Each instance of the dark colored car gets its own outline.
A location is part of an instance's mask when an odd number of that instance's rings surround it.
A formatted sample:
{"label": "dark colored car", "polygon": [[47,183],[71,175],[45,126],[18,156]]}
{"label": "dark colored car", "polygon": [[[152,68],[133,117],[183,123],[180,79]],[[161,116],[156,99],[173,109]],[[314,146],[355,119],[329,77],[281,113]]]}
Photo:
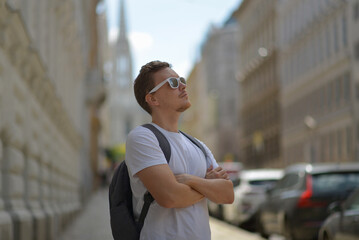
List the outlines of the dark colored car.
{"label": "dark colored car", "polygon": [[278,181],[274,188],[269,191],[267,195],[267,200],[261,205],[258,220],[258,227],[259,231],[264,238],[274,234],[284,235],[287,239],[313,239],[317,238],[320,227],[329,214],[328,207],[332,202],[344,200],[359,184],[359,164],[297,164],[287,168],[282,179]]}
{"label": "dark colored car", "polygon": [[320,240],[359,240],[359,187],[355,192],[351,194],[346,201],[342,204],[337,202],[333,208],[337,211],[330,215],[326,220],[320,230],[319,235]]}

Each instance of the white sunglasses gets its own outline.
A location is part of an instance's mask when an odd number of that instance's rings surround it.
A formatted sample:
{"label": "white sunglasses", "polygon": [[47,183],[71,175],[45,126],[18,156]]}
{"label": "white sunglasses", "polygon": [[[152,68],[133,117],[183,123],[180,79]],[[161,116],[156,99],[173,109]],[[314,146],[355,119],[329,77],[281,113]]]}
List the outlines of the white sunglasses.
{"label": "white sunglasses", "polygon": [[176,78],[174,77],[169,77],[160,83],[156,86],[149,92],[150,94],[155,92],[167,82],[169,83],[169,84],[172,89],[175,89],[179,87],[180,83],[186,86],[186,82],[185,78],[181,77]]}

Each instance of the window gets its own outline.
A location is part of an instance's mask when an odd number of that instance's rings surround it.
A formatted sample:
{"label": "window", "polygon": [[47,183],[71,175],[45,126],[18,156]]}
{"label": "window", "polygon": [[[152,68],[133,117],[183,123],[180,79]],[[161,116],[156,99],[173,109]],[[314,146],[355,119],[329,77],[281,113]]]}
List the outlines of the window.
{"label": "window", "polygon": [[335,95],[336,103],[338,106],[342,97],[341,96],[341,78],[337,78],[339,79],[336,79],[335,84],[336,82],[335,91]]}
{"label": "window", "polygon": [[325,89],[324,87],[320,89],[320,109],[321,107],[322,111],[325,106]]}
{"label": "window", "polygon": [[346,46],[348,45],[347,36],[347,24],[345,12],[342,17],[342,36],[343,46],[347,47]]}
{"label": "window", "polygon": [[334,148],[335,147],[334,143],[335,145],[334,141],[335,141],[334,137],[335,137],[334,133],[331,133],[329,136],[329,157],[331,162],[333,159],[334,153],[335,155]]}
{"label": "window", "polygon": [[282,179],[277,182],[275,186],[271,192],[271,194],[278,194],[282,192],[284,190],[289,188],[293,188],[299,183],[300,179],[298,175],[299,174],[295,174],[291,173],[282,178]]}
{"label": "window", "polygon": [[354,188],[359,185],[359,174],[358,172],[354,172],[350,173],[346,172],[344,173],[327,173],[315,175],[313,175],[312,187],[315,194],[334,192],[336,192],[339,194],[342,192],[344,192]]}
{"label": "window", "polygon": [[349,203],[346,209],[351,210],[359,210],[359,191],[355,191],[357,192],[353,195],[351,195]]}
{"label": "window", "polygon": [[357,41],[354,48],[354,53],[355,59],[359,61],[359,41]]}
{"label": "window", "polygon": [[349,73],[345,73],[347,74],[344,74],[344,97],[346,102],[349,102],[351,97],[350,86],[350,77]]}
{"label": "window", "polygon": [[352,141],[351,136],[351,127],[347,127],[347,157],[348,155],[350,159],[351,155],[351,146],[352,142],[351,139]]}
{"label": "window", "polygon": [[355,3],[354,8],[354,20],[358,20],[359,18],[359,3],[357,3],[359,2]]}
{"label": "window", "polygon": [[331,108],[332,98],[332,85],[330,82],[327,87],[327,104],[328,108]]}
{"label": "window", "polygon": [[325,57],[324,56],[325,49],[324,44],[325,39],[324,32],[325,31],[323,31],[319,33],[319,41],[318,39],[319,44],[319,48],[320,60],[318,60],[322,63],[323,62]]}
{"label": "window", "polygon": [[335,53],[339,50],[338,35],[338,29],[337,22],[336,20],[338,19],[334,19],[333,26],[333,31],[334,41],[334,45]]}
{"label": "window", "polygon": [[326,33],[326,48],[327,58],[329,58],[331,53],[331,46],[330,31],[329,26],[327,26]]}
{"label": "window", "polygon": [[342,156],[342,133],[343,132],[339,131],[337,133],[337,152],[338,150],[337,154],[338,158],[341,158]]}

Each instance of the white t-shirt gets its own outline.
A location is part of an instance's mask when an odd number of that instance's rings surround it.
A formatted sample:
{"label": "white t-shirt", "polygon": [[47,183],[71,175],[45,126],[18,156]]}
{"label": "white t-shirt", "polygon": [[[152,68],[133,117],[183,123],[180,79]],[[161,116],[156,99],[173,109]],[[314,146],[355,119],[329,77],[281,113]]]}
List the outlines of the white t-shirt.
{"label": "white t-shirt", "polygon": [[[166,208],[162,207],[155,201],[151,204],[142,229],[140,239],[143,240],[210,240],[211,236],[209,224],[209,219],[206,198],[191,206],[184,208]],[[140,171],[148,167],[167,163],[166,159],[153,132],[146,128],[139,126],[130,132],[127,138],[126,147],[126,163],[128,167],[133,195],[133,206],[135,215],[138,219],[144,203],[143,198],[144,194],[147,190],[141,181],[135,174]],[[171,146],[171,157],[169,162],[169,166],[175,175],[185,173],[205,178],[207,168],[212,164],[215,169],[218,166],[210,150],[201,142],[207,152],[208,158],[206,161],[203,152],[186,137],[180,133],[171,132],[167,131],[152,123],[156,127],[165,135]]]}

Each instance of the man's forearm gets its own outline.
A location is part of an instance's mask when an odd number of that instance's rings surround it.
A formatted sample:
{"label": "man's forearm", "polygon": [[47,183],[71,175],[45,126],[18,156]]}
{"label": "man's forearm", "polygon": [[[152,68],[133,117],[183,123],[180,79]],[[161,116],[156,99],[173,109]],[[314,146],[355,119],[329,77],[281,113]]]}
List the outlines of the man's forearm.
{"label": "man's forearm", "polygon": [[172,208],[182,208],[190,206],[202,200],[205,196],[193,188],[185,184],[179,183],[177,184],[180,184],[176,187],[176,191],[169,191],[169,195],[167,199],[167,205],[163,207]]}
{"label": "man's forearm", "polygon": [[202,194],[207,198],[213,202],[223,204],[232,203],[234,199],[233,186],[232,182],[230,180],[222,179],[206,179],[198,177],[191,175],[184,174],[176,176],[178,181],[187,185]]}
{"label": "man's forearm", "polygon": [[143,183],[147,189],[152,195],[159,205],[166,208],[178,208],[187,207],[192,205],[198,202],[204,198],[203,194],[200,193],[194,189],[187,185],[176,181],[176,179],[168,165],[169,164],[158,165],[149,167],[137,173],[137,175]]}

